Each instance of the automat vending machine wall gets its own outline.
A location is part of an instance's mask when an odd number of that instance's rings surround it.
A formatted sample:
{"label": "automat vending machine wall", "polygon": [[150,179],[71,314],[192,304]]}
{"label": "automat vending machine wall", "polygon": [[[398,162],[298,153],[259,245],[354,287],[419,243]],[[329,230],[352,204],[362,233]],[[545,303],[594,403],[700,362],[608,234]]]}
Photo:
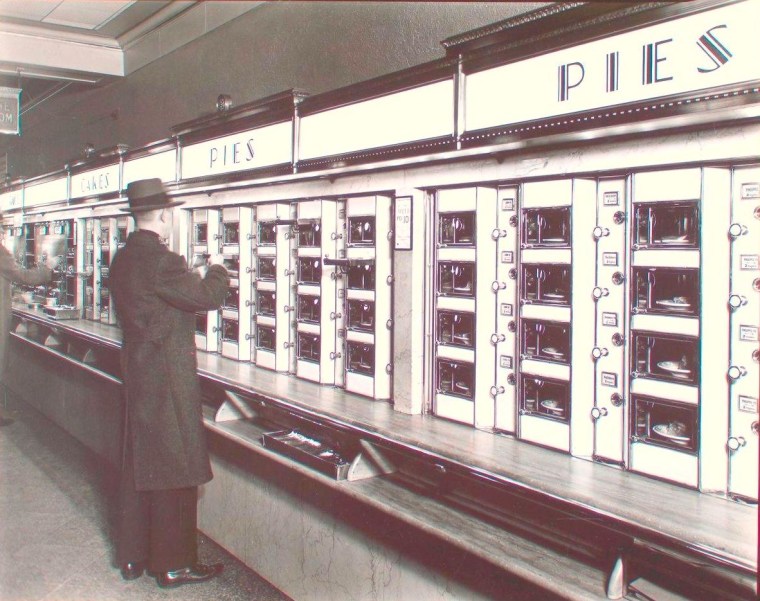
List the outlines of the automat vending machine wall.
{"label": "automat vending machine wall", "polygon": [[80,283],[77,274],[77,232],[76,221],[72,219],[42,223],[37,225],[36,241],[38,261],[44,261],[46,257],[51,255],[59,258],[59,265],[55,268],[52,282],[47,285],[41,301],[43,312],[53,318],[58,319],[69,319],[81,317],[78,305]]}
{"label": "automat vending machine wall", "polygon": [[110,263],[117,250],[126,243],[126,239],[133,226],[130,216],[123,215],[114,217],[90,218],[81,220],[80,227],[83,231],[83,239],[81,244],[83,248],[82,267],[79,273],[83,281],[83,299],[84,315],[86,319],[112,324],[116,324],[116,316],[112,306],[109,284],[109,275]]}
{"label": "automat vending machine wall", "polygon": [[378,399],[390,399],[391,363],[391,295],[390,198],[382,195],[336,200],[313,200],[297,202],[297,231],[296,270],[297,292],[296,319],[296,376],[326,384],[333,384],[362,395]]}
{"label": "automat vending machine wall", "polygon": [[434,245],[432,284],[434,297],[432,323],[434,345],[432,361],[433,389],[433,412],[438,416],[486,428],[494,426],[494,381],[495,344],[500,336],[495,330],[495,294],[506,287],[505,278],[498,278],[493,224],[497,221],[497,190],[486,186],[436,191],[433,217]]}
{"label": "automat vending machine wall", "polygon": [[728,476],[728,494],[736,497],[758,501],[758,459],[760,452],[758,441],[759,425],[758,396],[760,389],[760,291],[760,166],[751,166],[734,169],[731,191],[731,224],[728,229],[731,241],[731,277],[728,304],[730,310],[729,365],[727,373],[730,382],[729,399],[729,422],[727,446],[729,455]]}
{"label": "automat vending machine wall", "polygon": [[295,268],[297,292],[295,317],[296,323],[295,374],[299,377],[325,384],[343,385],[343,352],[338,340],[338,332],[344,330],[344,318],[337,296],[337,271],[334,265],[340,253],[345,256],[344,226],[345,222],[345,204],[339,201],[327,200],[299,201],[296,206],[297,223]]}
{"label": "automat vending machine wall", "polygon": [[345,242],[345,259],[342,265],[340,257],[336,269],[343,272],[343,277],[339,279],[338,298],[345,328],[345,386],[346,390],[377,399],[389,399],[391,392],[392,357],[391,339],[392,315],[391,197],[383,196],[369,196],[346,199],[345,204],[347,238]]}
{"label": "automat vending machine wall", "polygon": [[259,205],[255,207],[255,234],[250,247],[251,257],[253,300],[252,328],[255,332],[251,340],[251,360],[261,367],[283,372],[295,372],[295,354],[290,351],[295,345],[295,312],[296,294],[295,279],[296,271],[293,263],[295,244],[295,207],[285,202]]}

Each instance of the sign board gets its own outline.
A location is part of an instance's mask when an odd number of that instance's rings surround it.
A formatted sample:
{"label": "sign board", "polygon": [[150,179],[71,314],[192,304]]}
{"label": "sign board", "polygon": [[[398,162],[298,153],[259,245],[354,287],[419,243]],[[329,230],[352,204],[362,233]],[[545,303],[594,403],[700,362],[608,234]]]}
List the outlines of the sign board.
{"label": "sign board", "polygon": [[757,15],[760,10],[760,0],[747,0],[600,39],[468,75],[466,82],[466,129],[470,131],[519,123],[699,91],[760,79],[760,63],[757,59]]}
{"label": "sign board", "polygon": [[21,96],[22,90],[16,88],[0,87],[0,133],[7,134],[20,135],[20,116]]}
{"label": "sign board", "polygon": [[397,197],[394,202],[395,212],[394,239],[394,250],[412,250],[412,197]]}
{"label": "sign board", "polygon": [[210,176],[283,164],[292,163],[293,135],[292,121],[287,121],[186,146],[181,149],[181,179],[189,179],[206,176]]}
{"label": "sign board", "polygon": [[300,159],[305,160],[342,154],[367,149],[384,147],[440,137],[453,135],[454,94],[453,80],[443,81],[368,100],[354,103],[302,117],[300,123]]}
{"label": "sign board", "polygon": [[11,191],[0,195],[0,213],[21,208],[22,204],[22,189]]}
{"label": "sign board", "polygon": [[52,204],[58,202],[66,201],[68,193],[68,182],[66,177],[62,177],[57,179],[35,185],[29,185],[24,187],[24,207],[27,208],[41,205]]}
{"label": "sign board", "polygon": [[123,188],[133,181],[143,179],[158,178],[164,182],[173,182],[176,178],[176,149],[146,156],[123,162],[123,180],[122,184]]}
{"label": "sign board", "polygon": [[71,198],[78,198],[88,196],[95,196],[119,191],[119,177],[120,165],[118,163],[107,167],[88,171],[77,174],[71,176]]}

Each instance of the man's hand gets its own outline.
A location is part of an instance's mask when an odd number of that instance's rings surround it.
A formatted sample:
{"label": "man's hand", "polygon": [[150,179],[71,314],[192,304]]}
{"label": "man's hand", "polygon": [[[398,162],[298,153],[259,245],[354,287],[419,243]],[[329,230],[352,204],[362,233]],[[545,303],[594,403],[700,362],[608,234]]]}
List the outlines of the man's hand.
{"label": "man's hand", "polygon": [[211,265],[224,265],[224,259],[223,255],[219,254],[211,254],[208,260],[208,264]]}
{"label": "man's hand", "polygon": [[50,269],[54,271],[62,264],[63,256],[61,255],[56,255],[54,256],[46,256],[43,261],[44,265]]}

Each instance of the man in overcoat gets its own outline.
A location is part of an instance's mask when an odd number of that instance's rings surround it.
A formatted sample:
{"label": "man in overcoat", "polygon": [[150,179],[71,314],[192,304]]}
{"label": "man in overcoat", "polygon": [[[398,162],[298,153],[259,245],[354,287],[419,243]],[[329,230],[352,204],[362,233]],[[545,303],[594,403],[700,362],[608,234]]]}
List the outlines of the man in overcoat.
{"label": "man in overcoat", "polygon": [[223,565],[199,565],[197,555],[197,487],[212,478],[202,419],[201,396],[196,368],[195,313],[220,308],[228,287],[228,277],[220,256],[211,257],[209,266],[201,273],[189,270],[184,258],[168,249],[163,242],[171,233],[173,207],[182,201],[171,201],[159,178],[131,182],[127,188],[128,208],[122,210],[131,212],[137,227],[114,257],[110,267],[110,288],[123,338],[121,361],[125,393],[124,445],[116,555],[124,580],[138,578],[146,570],[155,577],[159,586],[170,587],[209,580],[221,572]]}
{"label": "man in overcoat", "polygon": [[[12,297],[11,286],[13,282],[25,285],[34,286],[45,284],[51,281],[53,273],[52,269],[58,262],[58,257],[47,257],[46,264],[31,268],[24,268],[19,265],[13,256],[1,242],[0,245],[0,385],[4,388],[8,341],[11,322]],[[13,420],[9,417],[4,417],[0,411],[0,426],[10,424]]]}

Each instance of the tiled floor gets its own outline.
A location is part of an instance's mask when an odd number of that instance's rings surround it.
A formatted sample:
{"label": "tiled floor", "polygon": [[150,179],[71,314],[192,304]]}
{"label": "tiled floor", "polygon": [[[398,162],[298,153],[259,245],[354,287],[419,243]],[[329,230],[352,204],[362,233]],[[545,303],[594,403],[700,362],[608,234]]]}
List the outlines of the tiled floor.
{"label": "tiled floor", "polygon": [[225,572],[212,582],[166,590],[157,588],[153,578],[146,576],[126,583],[112,564],[112,551],[109,532],[109,510],[111,506],[108,496],[112,474],[106,474],[90,451],[34,410],[9,398],[1,415],[13,418],[13,422],[0,427],[0,600],[5,601],[142,601],[174,599],[185,601],[207,600],[220,601],[286,601],[290,599],[228,554],[206,536],[200,535],[199,553],[201,561],[207,563],[221,561],[225,564]]}

